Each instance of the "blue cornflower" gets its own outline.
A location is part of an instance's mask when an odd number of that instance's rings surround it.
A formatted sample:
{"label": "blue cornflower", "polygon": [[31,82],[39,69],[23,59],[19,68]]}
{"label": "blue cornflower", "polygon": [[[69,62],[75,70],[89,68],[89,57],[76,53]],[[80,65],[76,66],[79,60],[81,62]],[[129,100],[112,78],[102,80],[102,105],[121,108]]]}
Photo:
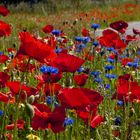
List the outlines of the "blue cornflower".
{"label": "blue cornflower", "polygon": [[109,47],[108,49],[107,47],[107,51],[114,51],[114,48],[113,47]]}
{"label": "blue cornflower", "polygon": [[138,55],[140,55],[140,50],[138,50]]}
{"label": "blue cornflower", "polygon": [[82,37],[82,42],[86,44],[88,41],[89,43],[91,39],[89,38],[91,37]]}
{"label": "blue cornflower", "polygon": [[81,66],[77,71],[78,73],[79,71],[79,73],[83,71],[83,68]]}
{"label": "blue cornflower", "polygon": [[93,44],[95,47],[99,46],[100,45],[98,41],[94,41]]}
{"label": "blue cornflower", "polygon": [[52,33],[54,35],[60,35],[61,33],[61,31],[59,30],[53,30]]}
{"label": "blue cornflower", "polygon": [[111,58],[107,58],[107,61],[111,63],[114,63],[115,61],[115,60]]}
{"label": "blue cornflower", "polygon": [[139,63],[140,62],[140,58],[136,58],[135,57],[134,62]]}
{"label": "blue cornflower", "polygon": [[47,104],[49,104],[49,105],[55,102],[55,97],[53,96],[47,96],[46,99]]}
{"label": "blue cornflower", "polygon": [[54,51],[57,53],[59,53],[63,51],[61,50],[63,49],[59,48]]}
{"label": "blue cornflower", "polygon": [[11,53],[7,55],[11,58],[14,58],[14,54]]}
{"label": "blue cornflower", "polygon": [[95,23],[91,25],[91,29],[92,27],[95,31],[97,28],[100,28],[100,25]]}
{"label": "blue cornflower", "polygon": [[58,69],[54,67],[50,66],[43,65],[40,69],[41,72],[44,73],[48,73],[57,74],[58,73]]}
{"label": "blue cornflower", "polygon": [[117,103],[118,106],[123,106],[124,104],[124,102],[120,100],[118,100]]}
{"label": "blue cornflower", "polygon": [[77,44],[76,47],[76,52],[81,52],[85,47],[86,49],[86,45],[82,43],[83,44]]}
{"label": "blue cornflower", "polygon": [[74,122],[75,121],[71,118],[65,118],[64,123],[64,127],[66,127],[68,125],[72,125]]}
{"label": "blue cornflower", "polygon": [[106,74],[105,77],[109,79],[116,79],[116,75],[114,74]]}
{"label": "blue cornflower", "polygon": [[136,62],[134,62],[133,65],[134,68],[138,68],[139,64]]}
{"label": "blue cornflower", "polygon": [[46,102],[49,106],[50,105],[54,104],[56,108],[57,107],[59,106],[59,104],[54,96],[47,96],[46,98]]}
{"label": "blue cornflower", "polygon": [[95,78],[94,77],[94,82],[101,83],[103,80],[99,77]]}
{"label": "blue cornflower", "polygon": [[108,84],[104,87],[107,89],[110,89],[110,84]]}
{"label": "blue cornflower", "polygon": [[2,55],[4,53],[0,51],[0,55]]}
{"label": "blue cornflower", "polygon": [[113,50],[114,53],[118,55],[118,50]]}
{"label": "blue cornflower", "polygon": [[92,71],[90,74],[96,77],[100,75],[100,72],[98,71]]}
{"label": "blue cornflower", "polygon": [[82,41],[82,37],[77,36],[76,38],[75,36],[75,40],[81,42]]}
{"label": "blue cornflower", "polygon": [[128,57],[125,55],[119,55],[119,56],[121,59],[126,58]]}
{"label": "blue cornflower", "polygon": [[134,66],[133,65],[133,62],[129,62],[126,64],[130,67]]}
{"label": "blue cornflower", "polygon": [[107,70],[111,70],[114,69],[114,66],[112,65],[109,65],[105,66],[106,71]]}
{"label": "blue cornflower", "polygon": [[49,104],[49,105],[53,103],[55,100],[56,99],[52,96],[47,96],[46,99],[47,104]]}
{"label": "blue cornflower", "polygon": [[119,117],[118,116],[115,120],[115,125],[121,125],[121,118]]}
{"label": "blue cornflower", "polygon": [[100,53],[102,57],[105,53],[105,51],[102,51]]}
{"label": "blue cornflower", "polygon": [[1,109],[0,111],[0,116],[3,116],[4,114],[4,113]]}

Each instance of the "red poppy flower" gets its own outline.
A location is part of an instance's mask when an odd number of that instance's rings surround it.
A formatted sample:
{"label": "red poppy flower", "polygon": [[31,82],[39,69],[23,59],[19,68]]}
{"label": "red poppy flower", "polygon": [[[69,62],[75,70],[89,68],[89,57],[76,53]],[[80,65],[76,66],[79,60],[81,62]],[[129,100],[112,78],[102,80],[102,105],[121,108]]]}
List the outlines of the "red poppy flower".
{"label": "red poppy flower", "polygon": [[55,83],[51,84],[48,84],[50,85],[46,84],[44,89],[45,95],[53,95],[58,94],[59,90],[63,89],[61,88],[63,87],[59,84]]}
{"label": "red poppy flower", "polygon": [[133,33],[137,35],[140,35],[140,30],[138,29],[133,28]]}
{"label": "red poppy flower", "polygon": [[124,58],[121,60],[121,64],[124,66],[126,66],[128,62],[133,62],[132,58]]}
{"label": "red poppy flower", "polygon": [[94,116],[91,118],[90,125],[92,128],[95,128],[103,122],[104,122],[104,117],[100,116],[102,115],[97,115],[95,116]]}
{"label": "red poppy flower", "polygon": [[109,38],[105,36],[101,36],[103,37],[98,38],[98,40],[101,46],[109,47],[113,46],[112,39],[113,38]]}
{"label": "red poppy flower", "polygon": [[119,78],[117,79],[121,80],[125,80],[130,81],[128,80],[133,81],[133,79],[132,75],[128,74],[123,75],[119,76]]}
{"label": "red poppy flower", "polygon": [[103,31],[103,36],[99,38],[98,39],[102,47],[103,46],[107,47],[111,47],[115,44],[111,41],[118,39],[120,39],[119,35],[117,35],[119,34],[114,31],[110,29],[107,29]]}
{"label": "red poppy flower", "polygon": [[48,36],[50,37],[46,37],[44,38],[44,42],[45,42],[49,45],[47,46],[51,46],[52,49],[56,49],[57,42],[56,37],[52,36]]}
{"label": "red poppy flower", "polygon": [[115,31],[108,29],[103,31],[103,36],[99,38],[98,39],[102,47],[103,46],[108,47],[112,47],[112,46],[116,49],[122,49],[126,48],[126,44],[121,40],[118,34],[118,33],[115,32]]}
{"label": "red poppy flower", "polygon": [[30,64],[29,63],[27,67],[27,63],[20,63],[17,65],[17,69],[21,71],[21,72],[25,72],[25,66],[26,68],[26,72],[30,72],[33,73],[36,67],[34,66],[36,65]]}
{"label": "red poppy flower", "polygon": [[7,51],[12,53],[16,53],[16,49],[13,47],[9,47],[11,48],[7,48]]}
{"label": "red poppy flower", "polygon": [[0,72],[0,87],[2,88],[6,86],[6,82],[10,79],[10,76],[7,74],[3,72]]}
{"label": "red poppy flower", "polygon": [[0,14],[4,16],[6,16],[11,12],[4,6],[0,6]]}
{"label": "red poppy flower", "polygon": [[[21,84],[21,83],[17,81],[13,81],[11,82],[7,82],[7,86],[14,95],[15,95],[19,94],[20,90],[26,92],[27,96],[36,95],[38,91],[36,91],[38,90],[32,87],[26,86],[25,84]],[[24,92],[22,95],[24,96]]]}
{"label": "red poppy flower", "polygon": [[120,39],[115,39],[117,40],[112,40],[113,44],[113,47],[116,49],[121,50],[126,48],[126,43],[125,43]]}
{"label": "red poppy flower", "polygon": [[46,26],[42,28],[43,32],[47,33],[51,33],[53,31],[54,27],[51,25],[46,25]]}
{"label": "red poppy flower", "polygon": [[66,115],[65,108],[61,107],[56,107],[54,111],[53,112],[49,114],[49,119],[48,117],[49,122],[49,126],[51,130],[55,133],[57,133],[61,131],[64,131],[65,127],[64,129],[64,122]]}
{"label": "red poppy flower", "polygon": [[8,133],[4,134],[4,135],[7,139],[8,140],[13,140],[13,138],[12,134]]}
{"label": "red poppy flower", "polygon": [[[118,82],[117,83],[117,90],[115,94],[114,96],[113,94],[113,99],[116,98],[120,100],[123,100],[127,102],[129,101],[133,102],[138,101],[140,101],[140,87],[137,82],[130,81],[127,79],[123,77],[124,78],[119,78]],[[130,79],[130,76],[129,77]]]}
{"label": "red poppy flower", "polygon": [[102,32],[103,36],[107,36],[111,38],[112,39],[119,39],[120,38],[118,33],[110,29],[107,29]]}
{"label": "red poppy flower", "polygon": [[94,60],[94,55],[89,52],[88,53],[85,49],[84,52],[83,56],[85,60],[92,61]]}
{"label": "red poppy flower", "polygon": [[37,104],[34,106],[35,114],[33,118],[32,117],[32,122],[31,124],[33,129],[36,130],[41,129],[45,129],[49,128],[50,129],[55,133],[59,132],[64,130],[64,126],[63,125],[66,114],[65,113],[65,109],[61,107],[59,107],[55,108],[53,112],[44,104]]}
{"label": "red poppy flower", "polygon": [[37,89],[42,92],[41,89],[44,89],[44,93],[45,97],[48,95],[53,95],[58,94],[59,90],[63,88],[62,87],[60,84],[56,83],[46,84],[44,85],[43,83],[39,83],[37,86]]}
{"label": "red poppy flower", "polygon": [[63,106],[67,108],[78,109],[86,107],[88,105],[93,105],[91,106],[95,105],[96,106],[102,102],[103,98],[103,96],[102,96],[97,92],[96,91],[84,88],[65,88],[61,90],[60,91],[58,95],[58,98],[60,101],[62,105]]}
{"label": "red poppy flower", "polygon": [[126,41],[127,45],[129,42],[138,40],[138,39],[135,35],[133,36],[131,35],[127,35],[126,37]]}
{"label": "red poppy flower", "polygon": [[10,58],[8,56],[4,55],[0,55],[0,63],[4,63]]}
{"label": "red poppy flower", "polygon": [[58,72],[57,74],[52,74],[48,75],[48,74],[37,75],[36,78],[42,83],[49,83],[47,82],[52,83],[56,83],[61,79],[63,75],[62,76],[62,72]]}
{"label": "red poppy flower", "polygon": [[89,36],[89,30],[88,30],[85,28],[82,29],[82,34],[84,37]]}
{"label": "red poppy flower", "polygon": [[31,35],[29,32],[20,32],[19,35],[21,42],[20,48],[17,54],[18,55],[20,54],[27,55],[41,62],[44,62],[44,59],[51,60],[55,58],[56,56],[56,54],[51,47],[46,44],[40,40],[39,40]]}
{"label": "red poppy flower", "polygon": [[31,125],[34,130],[41,129],[46,129],[48,126],[47,120],[48,118],[48,112],[50,112],[50,110],[46,105],[40,104],[40,106],[42,106],[41,110],[39,110],[41,109],[35,106],[34,109],[35,113],[33,119],[32,117],[32,121]]}
{"label": "red poppy flower", "polygon": [[76,83],[78,86],[82,86],[85,85],[86,82],[88,78],[88,75],[86,74],[80,74],[78,75],[74,75],[74,79]]}
{"label": "red poppy flower", "polygon": [[8,24],[0,20],[0,37],[5,36],[9,36],[11,33],[11,26]]}
{"label": "red poppy flower", "polygon": [[[51,61],[49,65],[53,66],[59,69],[59,71],[64,72],[75,72],[77,69],[78,71],[78,69],[85,61],[82,59],[76,56],[68,54],[60,53],[52,62]],[[47,64],[47,61],[46,62]]]}
{"label": "red poppy flower", "polygon": [[[29,60],[29,56],[26,56],[26,55],[19,55],[15,57],[11,60],[11,63],[9,64],[9,68],[13,69],[13,68],[17,68],[18,69],[19,66],[20,66],[20,64],[25,63],[27,64],[27,62]],[[27,67],[27,71],[29,70],[28,66],[26,66]],[[29,66],[30,64],[28,64]],[[18,65],[19,65],[19,66]],[[20,68],[19,69],[20,69]],[[25,69],[25,68],[24,68]]]}
{"label": "red poppy flower", "polygon": [[13,97],[11,97],[7,94],[1,93],[0,91],[0,102],[10,103],[14,103],[15,101]]}
{"label": "red poppy flower", "polygon": [[99,106],[90,107],[92,106],[88,106],[80,110],[76,110],[76,112],[78,116],[79,117],[84,120],[85,123],[88,123],[89,119],[91,119],[91,116],[95,116],[96,115],[98,110],[97,111],[98,107]]}
{"label": "red poppy flower", "polygon": [[109,58],[114,59],[118,56],[117,55],[113,53],[111,54],[110,54]]}
{"label": "red poppy flower", "polygon": [[97,114],[97,106],[91,108],[87,107],[84,109],[81,110],[83,111],[79,110],[77,112],[78,117],[79,117],[84,120],[84,121],[88,126],[88,124],[90,120],[90,125],[92,128],[96,128],[99,124],[100,126],[100,123],[104,121],[104,118],[102,116],[98,115]]}
{"label": "red poppy flower", "polygon": [[[24,129],[24,124],[25,124],[24,120],[18,120],[16,126],[17,124],[17,128],[20,129]],[[13,130],[14,128],[14,123],[11,124],[7,125],[6,124],[6,129],[9,130]]]}
{"label": "red poppy flower", "polygon": [[116,30],[121,33],[125,33],[126,28],[127,30],[128,24],[128,23],[124,21],[120,20],[121,21],[117,21],[110,24],[110,27]]}

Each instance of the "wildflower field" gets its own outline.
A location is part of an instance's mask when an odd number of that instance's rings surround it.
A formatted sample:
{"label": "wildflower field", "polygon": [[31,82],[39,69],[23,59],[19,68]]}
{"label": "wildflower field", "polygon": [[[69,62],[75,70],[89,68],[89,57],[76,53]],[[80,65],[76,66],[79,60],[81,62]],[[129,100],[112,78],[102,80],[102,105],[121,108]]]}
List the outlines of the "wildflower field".
{"label": "wildflower field", "polygon": [[[0,140],[140,140],[140,29],[133,27],[133,34],[126,34],[127,29],[129,28],[128,21],[135,20],[140,21],[138,14],[140,15],[140,4],[125,4],[120,7],[120,12],[117,7],[110,7],[110,9],[103,11],[101,9],[84,11],[76,13],[67,13],[55,15],[45,15],[45,10],[43,15],[30,13],[14,12],[11,7],[7,8],[0,4],[0,94]],[[97,32],[100,28],[104,28],[100,37]]]}

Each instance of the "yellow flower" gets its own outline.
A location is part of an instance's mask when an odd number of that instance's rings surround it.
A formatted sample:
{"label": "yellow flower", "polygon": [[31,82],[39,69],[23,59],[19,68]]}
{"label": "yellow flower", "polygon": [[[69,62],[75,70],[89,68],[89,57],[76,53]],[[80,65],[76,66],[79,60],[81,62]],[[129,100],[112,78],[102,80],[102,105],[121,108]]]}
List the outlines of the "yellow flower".
{"label": "yellow flower", "polygon": [[29,140],[39,140],[41,139],[37,136],[32,134],[29,134],[29,135],[25,137]]}

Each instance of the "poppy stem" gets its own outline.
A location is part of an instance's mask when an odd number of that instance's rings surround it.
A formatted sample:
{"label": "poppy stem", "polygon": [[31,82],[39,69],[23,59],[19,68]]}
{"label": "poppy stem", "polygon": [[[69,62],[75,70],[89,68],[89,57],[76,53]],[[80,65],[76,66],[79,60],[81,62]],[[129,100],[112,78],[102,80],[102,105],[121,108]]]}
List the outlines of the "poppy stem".
{"label": "poppy stem", "polygon": [[15,140],[19,139],[18,138],[18,132],[17,127],[17,123],[19,112],[19,107],[20,99],[22,88],[22,83],[24,82],[24,78],[26,71],[28,67],[28,65],[31,59],[31,57],[29,57],[29,58],[23,72],[21,76],[20,88],[19,89],[19,94],[17,98],[17,103],[15,109],[16,113],[15,111],[14,125],[13,138]]}

